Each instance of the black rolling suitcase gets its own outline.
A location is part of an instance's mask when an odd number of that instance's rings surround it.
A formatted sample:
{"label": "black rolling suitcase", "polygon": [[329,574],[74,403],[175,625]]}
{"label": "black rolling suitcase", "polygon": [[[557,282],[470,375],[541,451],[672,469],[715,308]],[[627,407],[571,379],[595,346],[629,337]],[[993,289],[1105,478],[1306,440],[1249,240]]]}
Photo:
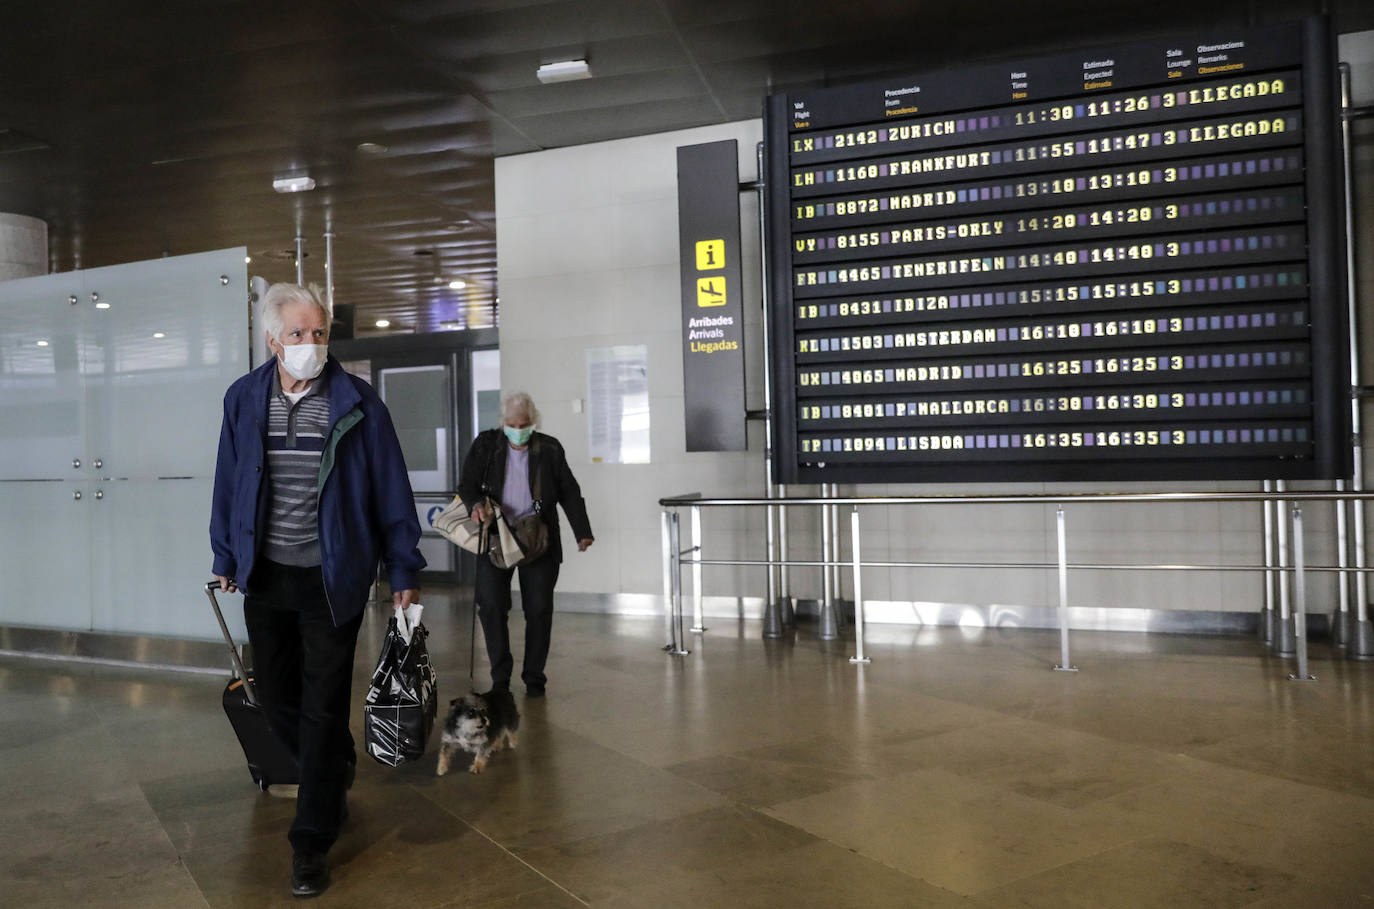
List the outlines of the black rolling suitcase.
{"label": "black rolling suitcase", "polygon": [[293,785],[299,783],[299,768],[296,760],[274,732],[269,728],[266,716],[258,700],[251,675],[245,668],[233,641],[215,597],[220,582],[211,580],[204,587],[229,649],[236,677],[228,681],[222,697],[224,710],[242,747],[254,782],[265,792],[270,785]]}

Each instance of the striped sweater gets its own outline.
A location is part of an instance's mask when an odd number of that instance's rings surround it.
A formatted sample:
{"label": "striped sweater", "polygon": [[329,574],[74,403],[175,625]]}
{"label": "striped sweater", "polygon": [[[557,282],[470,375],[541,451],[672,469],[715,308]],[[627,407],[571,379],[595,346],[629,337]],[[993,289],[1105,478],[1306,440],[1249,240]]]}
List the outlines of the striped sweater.
{"label": "striped sweater", "polygon": [[262,556],[282,564],[304,567],[319,565],[321,561],[318,533],[318,480],[321,461],[330,428],[328,386],[323,375],[315,380],[305,395],[293,404],[281,388],[279,375],[273,374],[273,394],[269,399],[266,461],[268,474],[269,510]]}

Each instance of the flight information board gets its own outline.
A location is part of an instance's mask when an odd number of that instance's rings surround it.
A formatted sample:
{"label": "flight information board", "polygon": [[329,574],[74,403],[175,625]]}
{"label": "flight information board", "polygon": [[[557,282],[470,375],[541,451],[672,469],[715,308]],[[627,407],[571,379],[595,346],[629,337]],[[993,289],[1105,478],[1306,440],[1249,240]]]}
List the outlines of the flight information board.
{"label": "flight information board", "polygon": [[765,114],[767,236],[776,412],[773,452],[778,482],[893,482],[1335,478],[1350,474],[1344,220],[1335,64],[1326,19],[1152,42],[770,97]]}

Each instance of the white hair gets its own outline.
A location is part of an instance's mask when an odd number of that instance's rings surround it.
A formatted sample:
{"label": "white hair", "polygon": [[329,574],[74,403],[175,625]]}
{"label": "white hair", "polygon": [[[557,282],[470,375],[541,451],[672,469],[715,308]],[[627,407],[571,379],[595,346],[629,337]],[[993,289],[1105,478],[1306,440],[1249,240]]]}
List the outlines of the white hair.
{"label": "white hair", "polygon": [[541,423],[541,416],[531,396],[521,390],[505,396],[502,401],[501,410],[501,418],[503,425],[511,417],[517,414],[523,414],[528,417],[531,425],[537,425]]}
{"label": "white hair", "polygon": [[311,304],[319,308],[324,316],[327,328],[332,322],[332,312],[313,287],[303,287],[299,285],[287,283],[277,283],[272,285],[263,297],[261,308],[262,323],[267,334],[280,343],[284,324],[282,310],[284,306],[294,303],[304,303]]}

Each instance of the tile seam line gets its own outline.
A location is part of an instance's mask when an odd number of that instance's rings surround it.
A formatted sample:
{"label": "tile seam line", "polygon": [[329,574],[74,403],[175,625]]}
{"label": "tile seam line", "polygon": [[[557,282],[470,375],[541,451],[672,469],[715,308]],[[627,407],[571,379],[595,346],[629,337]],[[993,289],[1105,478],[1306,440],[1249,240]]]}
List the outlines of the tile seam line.
{"label": "tile seam line", "polygon": [[158,813],[149,800],[143,782],[137,780],[134,785],[157,826],[158,833],[176,859],[176,864],[181,870],[194,888],[202,906],[206,909],[212,909],[212,905],[209,901],[200,882],[187,863],[182,852],[175,843]]}
{"label": "tile seam line", "polygon": [[666,4],[661,0],[657,0],[656,5],[669,24],[673,35],[709,98],[724,122],[729,122],[729,115],[716,93],[707,79],[702,65],[688,47],[679,25],[673,18]]}
{"label": "tile seam line", "polygon": [[584,900],[575,893],[534,866],[475,825],[448,808],[435,802],[417,787],[407,784],[411,790],[457,820],[497,848],[502,852],[525,867],[552,886],[568,895],[579,904],[590,908],[591,904]]}

